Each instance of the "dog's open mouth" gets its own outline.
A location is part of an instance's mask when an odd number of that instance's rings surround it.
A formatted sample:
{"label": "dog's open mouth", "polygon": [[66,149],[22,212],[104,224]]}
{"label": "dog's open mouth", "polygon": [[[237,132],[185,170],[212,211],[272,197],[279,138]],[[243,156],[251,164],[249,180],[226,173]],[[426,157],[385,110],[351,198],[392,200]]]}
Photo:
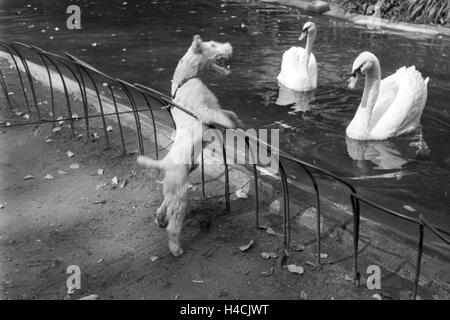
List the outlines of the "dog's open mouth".
{"label": "dog's open mouth", "polygon": [[225,74],[226,75],[230,73],[231,72],[230,63],[231,55],[220,55],[220,56],[216,58],[212,64],[214,70],[221,74]]}

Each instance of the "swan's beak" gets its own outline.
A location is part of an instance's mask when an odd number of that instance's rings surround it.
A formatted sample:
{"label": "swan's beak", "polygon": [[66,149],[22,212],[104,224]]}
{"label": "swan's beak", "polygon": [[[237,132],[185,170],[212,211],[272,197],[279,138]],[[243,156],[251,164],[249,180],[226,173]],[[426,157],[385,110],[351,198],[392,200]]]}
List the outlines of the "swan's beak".
{"label": "swan's beak", "polygon": [[350,76],[348,88],[352,90],[354,89],[361,73],[360,69],[355,70]]}
{"label": "swan's beak", "polygon": [[354,89],[358,80],[359,76],[356,74],[352,76],[351,76],[349,80],[349,83],[348,88],[352,90]]}
{"label": "swan's beak", "polygon": [[306,31],[303,31],[298,39],[300,41],[301,41],[306,37],[307,33]]}

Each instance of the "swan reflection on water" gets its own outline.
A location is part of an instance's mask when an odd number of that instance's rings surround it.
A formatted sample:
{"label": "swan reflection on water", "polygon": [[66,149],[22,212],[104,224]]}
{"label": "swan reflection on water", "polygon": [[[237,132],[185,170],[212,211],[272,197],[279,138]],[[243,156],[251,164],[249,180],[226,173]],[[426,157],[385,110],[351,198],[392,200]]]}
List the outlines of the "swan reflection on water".
{"label": "swan reflection on water", "polygon": [[302,92],[293,90],[286,87],[279,83],[279,88],[278,95],[277,99],[275,103],[280,106],[287,106],[293,109],[293,111],[290,111],[295,113],[300,111],[305,112],[311,109],[310,103],[315,99],[315,91],[306,92]]}
{"label": "swan reflection on water", "polygon": [[[354,160],[356,166],[362,175],[352,179],[385,178],[399,178],[405,174],[402,169],[406,164],[419,158],[427,158],[431,152],[423,138],[422,132],[418,132],[412,136],[407,136],[391,140],[376,141],[365,140],[367,141],[356,140],[346,137],[346,143],[348,155]],[[392,172],[373,176],[368,175],[370,169],[381,170],[389,170]],[[396,170],[393,172],[390,170]]]}

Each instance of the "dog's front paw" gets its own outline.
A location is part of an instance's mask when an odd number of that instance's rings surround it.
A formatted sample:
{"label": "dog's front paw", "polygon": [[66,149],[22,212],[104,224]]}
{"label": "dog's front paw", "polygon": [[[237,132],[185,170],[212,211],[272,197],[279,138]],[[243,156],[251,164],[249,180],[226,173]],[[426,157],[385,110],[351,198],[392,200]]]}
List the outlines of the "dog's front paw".
{"label": "dog's front paw", "polygon": [[167,224],[167,219],[166,219],[164,210],[160,209],[158,209],[156,214],[155,223],[156,225],[162,228],[166,228],[168,223]]}
{"label": "dog's front paw", "polygon": [[184,254],[184,252],[180,245],[176,244],[172,242],[169,242],[169,249],[171,253],[174,257],[178,257]]}
{"label": "dog's front paw", "polygon": [[235,112],[227,110],[226,113],[230,120],[232,121],[233,125],[233,129],[240,127],[244,127],[244,123],[242,121],[237,115]]}

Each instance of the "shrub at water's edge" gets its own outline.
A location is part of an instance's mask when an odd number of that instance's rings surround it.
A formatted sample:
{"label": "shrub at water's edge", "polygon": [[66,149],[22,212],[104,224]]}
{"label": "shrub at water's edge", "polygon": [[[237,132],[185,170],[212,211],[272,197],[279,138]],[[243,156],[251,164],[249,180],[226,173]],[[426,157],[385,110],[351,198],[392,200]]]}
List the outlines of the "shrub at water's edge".
{"label": "shrub at water's edge", "polygon": [[378,6],[381,19],[382,18],[397,21],[422,24],[430,24],[441,25],[446,27],[450,27],[450,1],[446,0],[361,0],[357,1],[349,0],[331,0],[331,2],[348,12],[367,15],[371,15],[375,13]]}

